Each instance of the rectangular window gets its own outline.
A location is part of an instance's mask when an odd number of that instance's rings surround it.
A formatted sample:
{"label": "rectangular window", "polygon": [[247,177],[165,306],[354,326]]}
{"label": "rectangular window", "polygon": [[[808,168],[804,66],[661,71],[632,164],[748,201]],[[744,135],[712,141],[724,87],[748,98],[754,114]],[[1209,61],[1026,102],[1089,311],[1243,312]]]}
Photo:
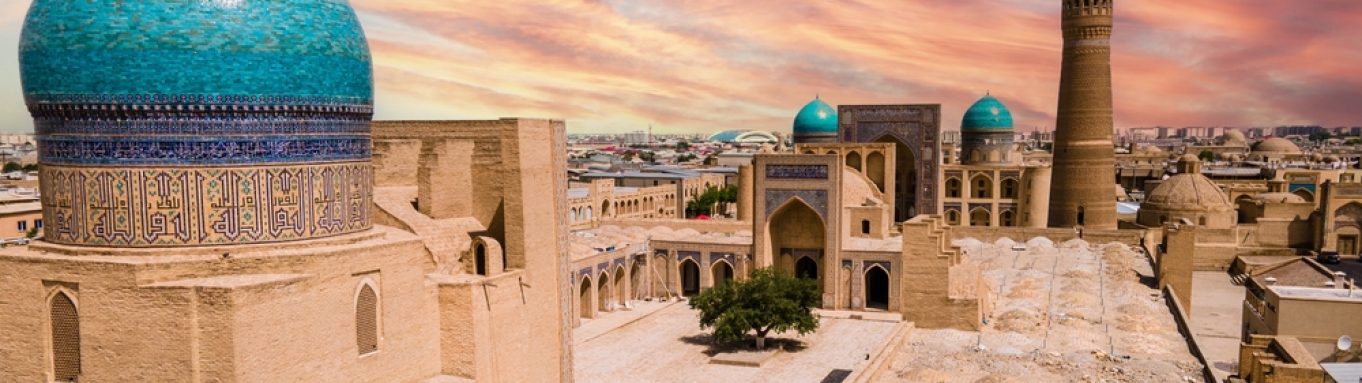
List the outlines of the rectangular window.
{"label": "rectangular window", "polygon": [[26,221],[20,220],[22,221],[18,221],[17,226],[18,230],[22,232],[23,231],[27,231],[27,226],[28,222]]}
{"label": "rectangular window", "polygon": [[43,223],[42,219],[35,219],[34,224],[35,228],[36,228],[40,229],[43,228]]}

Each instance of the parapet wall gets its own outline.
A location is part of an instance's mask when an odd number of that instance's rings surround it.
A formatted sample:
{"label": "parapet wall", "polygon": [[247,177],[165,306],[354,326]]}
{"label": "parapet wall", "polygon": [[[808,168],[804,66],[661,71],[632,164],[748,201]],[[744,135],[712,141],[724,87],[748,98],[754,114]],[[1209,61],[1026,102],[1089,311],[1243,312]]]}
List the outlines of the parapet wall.
{"label": "parapet wall", "polygon": [[992,242],[1002,238],[1008,238],[1019,242],[1023,242],[1032,238],[1045,237],[1057,243],[1080,238],[1092,244],[1120,243],[1135,247],[1140,246],[1145,235],[1145,230],[1085,230],[1080,232],[1072,229],[1016,227],[952,227],[953,236],[957,238],[972,238],[987,242]]}
{"label": "parapet wall", "polygon": [[705,220],[659,219],[607,219],[601,221],[600,226],[614,225],[622,228],[637,227],[647,229],[662,226],[675,230],[691,229],[701,233],[736,233],[740,231],[750,231],[753,227],[751,221]]}

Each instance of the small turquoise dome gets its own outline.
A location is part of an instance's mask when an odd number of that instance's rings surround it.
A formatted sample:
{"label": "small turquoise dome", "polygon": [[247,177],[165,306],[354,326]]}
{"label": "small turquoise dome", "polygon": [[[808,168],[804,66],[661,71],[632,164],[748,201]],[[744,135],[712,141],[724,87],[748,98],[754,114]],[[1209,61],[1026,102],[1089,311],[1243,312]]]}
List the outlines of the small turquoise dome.
{"label": "small turquoise dome", "polygon": [[802,108],[794,120],[793,129],[794,135],[836,135],[838,131],[838,123],[837,112],[835,108],[817,98]]}
{"label": "small turquoise dome", "polygon": [[961,126],[961,130],[1012,130],[1014,126],[1013,116],[1004,104],[990,95],[986,95],[975,103],[965,112]]}
{"label": "small turquoise dome", "polygon": [[89,1],[37,0],[31,5],[20,40],[21,77],[25,95],[33,102],[76,102],[115,103],[129,99],[136,104],[224,98],[235,103],[245,99],[271,105],[308,103],[370,105],[373,91],[369,48],[353,8],[344,0],[186,0]]}

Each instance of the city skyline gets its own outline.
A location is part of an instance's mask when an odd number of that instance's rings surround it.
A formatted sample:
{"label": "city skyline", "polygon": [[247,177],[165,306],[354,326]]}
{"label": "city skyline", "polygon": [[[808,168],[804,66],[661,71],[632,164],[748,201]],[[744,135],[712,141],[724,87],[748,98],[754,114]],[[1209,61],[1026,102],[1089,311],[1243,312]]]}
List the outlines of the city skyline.
{"label": "city skyline", "polygon": [[[1006,101],[1016,115],[1020,131],[1053,127],[1059,68],[1059,5],[1016,0],[910,4],[862,2],[792,5],[763,1],[725,4],[715,1],[684,2],[559,1],[503,3],[353,0],[374,51],[378,119],[455,119],[518,116],[566,119],[573,133],[621,133],[655,127],[658,134],[703,133],[729,129],[788,130],[797,109],[817,94],[832,104],[941,103],[945,128],[954,130],[965,107],[987,92]],[[1362,102],[1362,74],[1352,69],[1362,60],[1362,44],[1348,38],[1362,33],[1362,4],[1338,0],[1307,7],[1284,1],[1204,4],[1153,0],[1118,4],[1113,58],[1116,126],[1256,126],[1291,125],[1354,126],[1362,122],[1349,108]],[[0,5],[0,132],[26,132],[32,129],[20,91],[17,57],[18,36],[29,0]]]}

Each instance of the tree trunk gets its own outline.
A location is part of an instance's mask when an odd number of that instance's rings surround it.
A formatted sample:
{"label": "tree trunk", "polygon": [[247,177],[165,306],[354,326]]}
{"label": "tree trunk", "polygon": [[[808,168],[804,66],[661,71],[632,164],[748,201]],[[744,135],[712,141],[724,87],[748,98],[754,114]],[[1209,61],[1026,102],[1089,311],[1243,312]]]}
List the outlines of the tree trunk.
{"label": "tree trunk", "polygon": [[765,342],[766,338],[767,330],[757,330],[756,346],[757,350],[765,350]]}

